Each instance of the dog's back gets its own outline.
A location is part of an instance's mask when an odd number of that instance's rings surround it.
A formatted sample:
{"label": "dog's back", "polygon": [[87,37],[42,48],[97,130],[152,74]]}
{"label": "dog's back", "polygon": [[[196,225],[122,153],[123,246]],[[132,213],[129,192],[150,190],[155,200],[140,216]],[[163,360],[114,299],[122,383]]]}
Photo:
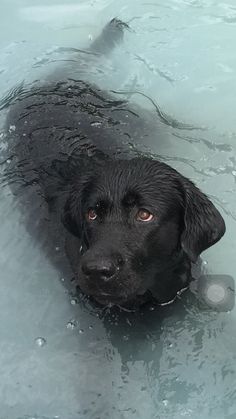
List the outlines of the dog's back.
{"label": "dog's back", "polygon": [[[146,143],[148,137],[152,136],[157,129],[157,121],[153,124],[152,116],[147,112],[134,105],[130,106],[118,96],[113,96],[82,80],[68,79],[58,81],[47,81],[42,85],[34,84],[23,90],[14,99],[7,118],[6,124],[9,146],[9,154],[12,160],[7,172],[28,184],[33,180],[37,182],[49,173],[51,177],[66,166],[68,172],[68,163],[75,157],[83,155],[90,157],[102,152],[107,155],[118,158],[130,158],[137,154],[134,144]],[[105,28],[99,38],[95,40],[90,49],[93,53],[103,52],[107,55],[122,38],[124,25],[119,21],[113,19]]]}

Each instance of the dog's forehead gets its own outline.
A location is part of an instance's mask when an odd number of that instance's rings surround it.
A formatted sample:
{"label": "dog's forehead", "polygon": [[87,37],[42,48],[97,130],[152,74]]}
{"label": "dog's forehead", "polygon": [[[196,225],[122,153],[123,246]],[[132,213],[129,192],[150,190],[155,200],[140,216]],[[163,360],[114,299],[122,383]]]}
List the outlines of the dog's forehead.
{"label": "dog's forehead", "polygon": [[158,162],[147,159],[135,159],[128,161],[115,161],[109,164],[101,170],[96,178],[96,191],[104,196],[113,201],[122,201],[125,199],[135,199],[136,197],[143,198],[143,200],[151,200],[160,198],[166,196],[172,197],[174,192],[178,192],[179,181],[178,181],[176,172],[168,166]]}

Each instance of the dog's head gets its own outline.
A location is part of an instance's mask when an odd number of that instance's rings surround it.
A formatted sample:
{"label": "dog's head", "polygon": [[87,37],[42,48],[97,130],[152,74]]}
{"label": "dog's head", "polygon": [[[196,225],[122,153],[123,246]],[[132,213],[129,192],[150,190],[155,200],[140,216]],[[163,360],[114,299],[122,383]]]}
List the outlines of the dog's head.
{"label": "dog's head", "polygon": [[69,197],[64,208],[63,223],[70,232],[81,239],[83,251],[78,268],[78,281],[82,290],[103,304],[113,303],[123,304],[132,300],[155,287],[160,288],[160,295],[163,288],[172,286],[168,282],[168,278],[183,260],[195,262],[202,251],[217,242],[225,232],[225,224],[219,212],[209,200],[194,184],[167,165],[150,159],[141,158],[128,161],[110,161],[99,167],[95,165],[85,173],[75,178]]}

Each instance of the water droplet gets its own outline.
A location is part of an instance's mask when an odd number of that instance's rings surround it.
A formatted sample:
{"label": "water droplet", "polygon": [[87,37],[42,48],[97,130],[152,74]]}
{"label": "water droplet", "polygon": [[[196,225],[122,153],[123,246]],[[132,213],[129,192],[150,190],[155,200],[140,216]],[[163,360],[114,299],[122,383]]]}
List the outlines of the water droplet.
{"label": "water droplet", "polygon": [[68,322],[66,326],[68,330],[69,329],[72,330],[76,328],[77,324],[77,321],[76,320],[72,320]]}
{"label": "water droplet", "polygon": [[10,125],[9,128],[9,133],[14,132],[16,130],[16,126],[14,125]]}
{"label": "water droplet", "polygon": [[46,339],[42,337],[39,337],[35,339],[35,344],[36,342],[37,346],[42,347],[46,344]]}
{"label": "water droplet", "polygon": [[77,303],[76,299],[71,299],[71,305],[76,305]]}
{"label": "water droplet", "polygon": [[90,126],[91,124],[91,126],[100,127],[101,126],[101,122],[91,122]]}

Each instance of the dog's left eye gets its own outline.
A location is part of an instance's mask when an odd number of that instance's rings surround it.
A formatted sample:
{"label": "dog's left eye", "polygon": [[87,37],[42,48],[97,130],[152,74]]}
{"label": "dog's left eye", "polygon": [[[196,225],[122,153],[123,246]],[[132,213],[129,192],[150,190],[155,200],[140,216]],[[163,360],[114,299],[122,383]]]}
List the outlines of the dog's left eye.
{"label": "dog's left eye", "polygon": [[136,219],[137,221],[148,222],[153,220],[154,216],[154,215],[147,210],[143,209],[140,209],[136,215]]}
{"label": "dog's left eye", "polygon": [[89,221],[93,221],[96,220],[97,216],[97,214],[95,210],[93,209],[89,209],[87,213],[87,218]]}

